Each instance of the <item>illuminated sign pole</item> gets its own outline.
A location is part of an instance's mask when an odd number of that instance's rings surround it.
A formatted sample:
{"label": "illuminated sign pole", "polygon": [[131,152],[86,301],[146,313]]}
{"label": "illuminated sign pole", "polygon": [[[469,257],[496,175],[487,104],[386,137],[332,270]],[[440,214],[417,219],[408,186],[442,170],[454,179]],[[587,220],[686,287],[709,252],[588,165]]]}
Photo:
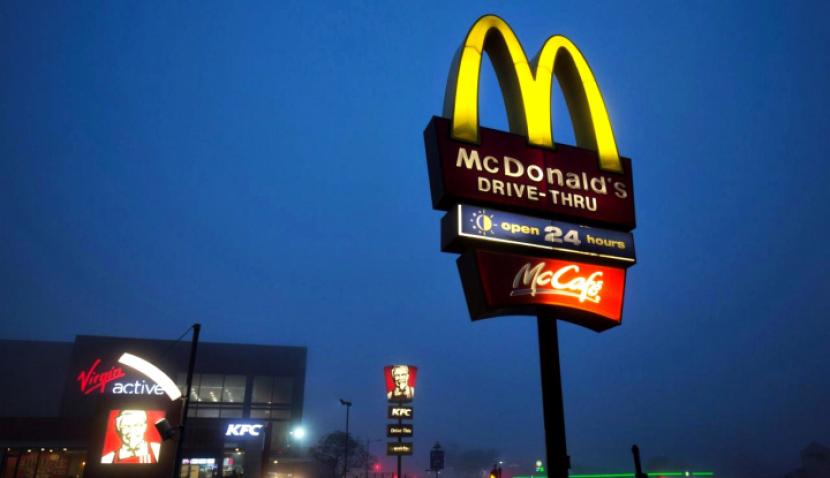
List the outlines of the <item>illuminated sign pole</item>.
{"label": "illuminated sign pole", "polygon": [[386,396],[389,403],[387,415],[389,419],[397,419],[397,423],[387,425],[387,437],[398,439],[394,442],[387,442],[387,456],[396,456],[397,464],[397,477],[401,478],[402,466],[402,456],[413,454],[413,444],[409,442],[404,442],[402,438],[411,438],[414,434],[414,426],[410,423],[405,424],[403,420],[413,420],[413,407],[404,405],[414,400],[418,368],[411,365],[398,364],[384,367],[384,374],[386,386]]}
{"label": "illuminated sign pole", "polygon": [[[635,224],[631,160],[620,156],[602,96],[587,61],[572,42],[559,34],[549,38],[531,64],[510,26],[497,16],[487,15],[475,21],[456,56],[447,85],[443,117],[433,117],[424,132],[433,208],[448,211],[442,222],[442,251],[462,253],[457,262],[472,321],[502,315],[533,315],[537,317],[548,469],[555,478],[567,478],[570,461],[567,453],[556,320],[565,320],[599,332],[620,325],[627,268],[636,263],[632,230]],[[484,52],[490,57],[504,95],[510,133],[480,127],[478,115],[478,84]],[[576,147],[554,143],[551,116],[551,93],[554,75],[558,79],[569,110],[577,143]]]}

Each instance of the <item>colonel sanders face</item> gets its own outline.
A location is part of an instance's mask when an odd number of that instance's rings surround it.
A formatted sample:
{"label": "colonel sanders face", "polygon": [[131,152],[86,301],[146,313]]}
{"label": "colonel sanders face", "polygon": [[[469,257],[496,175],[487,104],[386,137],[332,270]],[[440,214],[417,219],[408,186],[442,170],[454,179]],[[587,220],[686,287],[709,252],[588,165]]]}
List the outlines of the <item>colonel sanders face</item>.
{"label": "colonel sanders face", "polygon": [[395,386],[399,390],[403,390],[407,389],[408,385],[409,377],[409,370],[408,366],[403,365],[391,368],[391,373]]}
{"label": "colonel sanders face", "polygon": [[147,428],[147,416],[145,411],[141,410],[123,410],[120,415],[116,418],[115,427],[123,446],[129,449],[137,449],[145,440],[145,435]]}

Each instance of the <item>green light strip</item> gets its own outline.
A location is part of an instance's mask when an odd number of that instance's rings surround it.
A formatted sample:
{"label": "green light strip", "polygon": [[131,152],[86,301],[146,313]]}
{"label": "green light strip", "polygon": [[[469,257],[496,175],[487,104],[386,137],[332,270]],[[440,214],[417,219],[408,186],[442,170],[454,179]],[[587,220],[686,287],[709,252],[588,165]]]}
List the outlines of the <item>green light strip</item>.
{"label": "green light strip", "polygon": [[[569,475],[569,478],[635,478],[635,473],[607,473],[605,474],[573,474]],[[666,477],[677,477],[686,476],[686,472],[648,472],[649,478],[655,478],[659,476]],[[714,477],[714,472],[693,472],[689,471],[689,477]],[[514,475],[514,478],[548,478],[548,475]]]}

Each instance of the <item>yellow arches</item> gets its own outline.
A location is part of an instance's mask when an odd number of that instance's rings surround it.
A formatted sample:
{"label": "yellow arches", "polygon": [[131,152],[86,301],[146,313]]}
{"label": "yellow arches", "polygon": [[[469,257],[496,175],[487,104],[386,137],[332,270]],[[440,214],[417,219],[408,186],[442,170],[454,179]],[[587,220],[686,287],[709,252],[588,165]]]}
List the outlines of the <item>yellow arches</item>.
{"label": "yellow arches", "polygon": [[550,148],[554,147],[551,118],[551,89],[554,74],[559,80],[570,114],[578,147],[598,151],[600,168],[607,171],[623,172],[612,129],[601,93],[591,70],[583,55],[571,41],[559,34],[548,38],[531,66],[517,37],[505,21],[495,15],[486,15],[477,20],[470,30],[456,58],[448,81],[444,115],[452,119],[451,133],[454,138],[473,143],[478,142],[478,86],[482,56],[486,51],[494,66],[503,94],[511,132],[527,136],[530,144]]}

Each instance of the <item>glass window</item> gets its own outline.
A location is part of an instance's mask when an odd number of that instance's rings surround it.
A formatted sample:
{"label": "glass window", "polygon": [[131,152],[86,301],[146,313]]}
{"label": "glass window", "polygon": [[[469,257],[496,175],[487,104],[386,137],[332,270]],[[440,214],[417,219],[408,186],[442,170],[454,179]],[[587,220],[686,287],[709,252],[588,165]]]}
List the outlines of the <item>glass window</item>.
{"label": "glass window", "polygon": [[246,377],[242,375],[229,375],[224,377],[224,384],[221,401],[231,403],[240,403],[244,401],[245,395]]}
{"label": "glass window", "polygon": [[272,433],[271,450],[274,451],[278,450],[287,440],[287,431],[288,423],[283,421],[271,421]]}
{"label": "glass window", "polygon": [[252,408],[250,411],[250,418],[270,418],[271,414],[271,410],[269,409],[257,408],[258,409]]}
{"label": "glass window", "polygon": [[[0,476],[7,477],[14,477],[14,471],[17,465],[19,456],[13,451],[6,454],[6,457],[4,467]],[[15,453],[14,455],[11,453]]]}
{"label": "glass window", "polygon": [[[200,374],[194,374],[192,379],[191,398],[190,396],[191,401],[199,401],[198,389],[199,385],[200,378]],[[186,394],[186,374],[180,372],[177,376],[176,382],[182,394]]]}
{"label": "glass window", "polygon": [[28,452],[28,451],[20,456],[18,464],[18,472],[17,476],[21,478],[34,478],[34,474],[39,455],[39,452]]}
{"label": "glass window", "polygon": [[221,409],[220,417],[236,418],[242,418],[242,407],[225,407]]}
{"label": "glass window", "polygon": [[200,417],[218,418],[220,414],[220,408],[206,408],[200,407],[197,411],[197,416]]}
{"label": "glass window", "polygon": [[198,391],[198,395],[202,402],[220,402],[222,395],[223,379],[223,375],[205,374],[201,376],[200,385]]}
{"label": "glass window", "polygon": [[271,377],[266,377],[259,376],[255,377],[254,376],[251,403],[271,403],[271,395],[273,380]]}
{"label": "glass window", "polygon": [[291,378],[285,377],[277,377],[274,382],[272,401],[273,403],[286,404],[290,404],[292,401],[293,384]]}

